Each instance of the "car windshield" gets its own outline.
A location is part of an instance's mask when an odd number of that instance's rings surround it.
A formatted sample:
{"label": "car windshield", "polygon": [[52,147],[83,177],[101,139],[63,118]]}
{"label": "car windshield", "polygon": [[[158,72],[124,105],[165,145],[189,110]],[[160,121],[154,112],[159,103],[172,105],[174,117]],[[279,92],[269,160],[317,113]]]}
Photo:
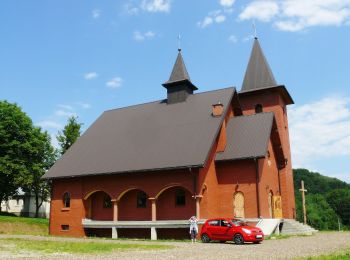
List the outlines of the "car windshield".
{"label": "car windshield", "polygon": [[234,225],[237,226],[247,226],[247,223],[241,220],[235,219],[233,219],[231,220]]}

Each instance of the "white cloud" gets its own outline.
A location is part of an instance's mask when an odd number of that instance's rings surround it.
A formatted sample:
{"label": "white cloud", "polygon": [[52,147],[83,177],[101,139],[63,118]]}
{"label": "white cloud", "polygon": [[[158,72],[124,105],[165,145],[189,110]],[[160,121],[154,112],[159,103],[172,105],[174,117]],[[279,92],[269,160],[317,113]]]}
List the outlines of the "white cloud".
{"label": "white cloud", "polygon": [[236,43],[238,40],[236,36],[234,35],[230,35],[228,39],[231,43]]}
{"label": "white cloud", "polygon": [[94,79],[98,77],[98,74],[95,72],[90,72],[85,74],[84,73],[84,77],[87,81],[88,80]]}
{"label": "white cloud", "polygon": [[132,15],[137,15],[139,12],[139,8],[132,3],[130,2],[128,4],[127,2],[124,6],[124,9],[127,14]]}
{"label": "white cloud", "polygon": [[106,86],[109,88],[115,89],[113,88],[118,88],[122,85],[123,79],[120,77],[115,77],[110,80],[106,82]]}
{"label": "white cloud", "polygon": [[224,7],[232,7],[235,2],[235,0],[220,0],[220,5],[222,5]]}
{"label": "white cloud", "polygon": [[47,120],[44,121],[42,121],[35,124],[41,127],[47,129],[45,128],[57,129],[61,129],[64,127],[61,124],[55,121]]}
{"label": "white cloud", "polygon": [[59,149],[60,147],[60,145],[59,144],[55,133],[51,133],[50,135],[51,139],[51,144],[54,148]]}
{"label": "white cloud", "polygon": [[243,11],[240,13],[239,18],[241,20],[256,19],[261,21],[266,22],[270,21],[273,17],[277,15],[279,11],[279,7],[276,1],[253,1],[245,7]]}
{"label": "white cloud", "polygon": [[221,23],[225,21],[226,19],[227,18],[223,15],[219,15],[215,17],[215,22],[217,23]]}
{"label": "white cloud", "polygon": [[213,18],[212,18],[208,16],[204,18],[203,21],[198,22],[197,25],[202,28],[204,28],[213,23]]}
{"label": "white cloud", "polygon": [[66,110],[73,110],[73,107],[69,105],[63,104],[59,104],[58,107],[59,107]]}
{"label": "white cloud", "polygon": [[101,14],[101,10],[97,9],[93,9],[95,10],[92,10],[92,16],[94,19],[98,19],[99,18]]}
{"label": "white cloud", "polygon": [[171,7],[170,2],[170,0],[142,0],[140,7],[145,11],[154,13],[159,12],[169,12]]}
{"label": "white cloud", "polygon": [[225,21],[226,20],[226,16],[222,14],[222,12],[221,10],[218,10],[210,12],[209,13],[202,21],[197,22],[197,24],[200,28],[204,28],[214,23],[221,23]]}
{"label": "white cloud", "polygon": [[256,19],[265,22],[271,22],[276,28],[280,30],[293,32],[302,30],[314,26],[338,26],[350,24],[350,0],[262,0],[264,1],[255,0],[247,5],[239,15],[240,20]]}
{"label": "white cloud", "polygon": [[133,36],[134,40],[139,41],[144,41],[144,40],[153,38],[155,35],[156,34],[152,31],[148,31],[144,33],[142,33],[139,31],[134,31]]}
{"label": "white cloud", "polygon": [[289,124],[293,161],[294,167],[304,167],[311,164],[316,161],[326,161],[327,159],[350,155],[350,98],[339,97],[333,96],[309,104],[298,106],[293,106],[289,112]]}
{"label": "white cloud", "polygon": [[84,109],[88,109],[92,107],[91,106],[89,103],[81,102],[77,102],[76,104],[80,106],[80,107]]}
{"label": "white cloud", "polygon": [[65,117],[77,116],[77,114],[75,112],[63,110],[61,109],[57,110],[56,109],[55,114],[56,116]]}
{"label": "white cloud", "polygon": [[251,40],[254,39],[254,35],[250,34],[252,35],[245,36],[247,37],[242,38],[242,42],[246,42]]}

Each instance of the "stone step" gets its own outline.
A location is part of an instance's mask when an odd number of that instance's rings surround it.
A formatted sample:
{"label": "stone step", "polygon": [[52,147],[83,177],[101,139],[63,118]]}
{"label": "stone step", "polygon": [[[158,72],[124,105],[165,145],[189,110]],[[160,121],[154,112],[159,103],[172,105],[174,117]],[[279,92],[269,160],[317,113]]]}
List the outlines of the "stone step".
{"label": "stone step", "polygon": [[296,234],[294,235],[305,234],[311,234],[317,232],[317,230],[313,228],[308,225],[304,225],[304,224],[299,222],[295,220],[289,219],[285,219],[283,222],[282,231],[281,229],[281,234],[291,235]]}

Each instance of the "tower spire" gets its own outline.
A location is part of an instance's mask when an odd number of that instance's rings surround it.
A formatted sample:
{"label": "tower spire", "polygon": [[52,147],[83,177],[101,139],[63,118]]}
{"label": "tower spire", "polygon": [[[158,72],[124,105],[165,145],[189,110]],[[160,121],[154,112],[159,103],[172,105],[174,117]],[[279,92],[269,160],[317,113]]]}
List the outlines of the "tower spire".
{"label": "tower spire", "polygon": [[248,65],[243,82],[241,91],[246,91],[259,89],[269,87],[277,86],[277,84],[273,74],[269,65],[262,50],[258,40],[255,35],[253,47]]}
{"label": "tower spire", "polygon": [[179,41],[178,43],[178,54],[170,76],[169,80],[162,84],[167,90],[167,104],[182,102],[187,100],[188,95],[193,94],[193,91],[198,89],[191,81],[188,73],[183,59]]}

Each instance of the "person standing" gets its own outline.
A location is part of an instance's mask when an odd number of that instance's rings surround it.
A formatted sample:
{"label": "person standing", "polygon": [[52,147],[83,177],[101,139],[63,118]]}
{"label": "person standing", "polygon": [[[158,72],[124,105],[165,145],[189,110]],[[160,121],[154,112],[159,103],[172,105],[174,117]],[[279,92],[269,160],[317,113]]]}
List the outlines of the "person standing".
{"label": "person standing", "polygon": [[196,237],[198,233],[198,221],[196,217],[194,216],[193,216],[189,219],[190,225],[190,230],[189,232],[191,236],[191,239],[192,243],[196,242]]}

